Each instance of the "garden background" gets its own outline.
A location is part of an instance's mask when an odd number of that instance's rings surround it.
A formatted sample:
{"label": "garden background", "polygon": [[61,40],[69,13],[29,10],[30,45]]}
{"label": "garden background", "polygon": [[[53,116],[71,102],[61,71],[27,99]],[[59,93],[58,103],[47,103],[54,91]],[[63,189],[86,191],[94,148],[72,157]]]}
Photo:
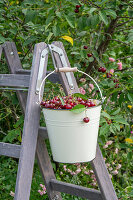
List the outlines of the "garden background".
{"label": "garden background", "polygon": [[[77,67],[95,78],[99,85],[103,93],[106,98],[103,106],[99,130],[99,137],[98,141],[101,149],[112,181],[119,199],[124,200],[133,199],[133,160],[132,156],[133,146],[133,76],[132,60],[133,56],[133,1],[127,0],[101,0],[93,1],[85,0],[81,1],[75,0],[37,0],[17,0],[13,1],[9,0],[0,0],[0,45],[7,41],[11,41],[15,42],[24,69],[30,69],[32,64],[33,49],[35,44],[43,41],[47,43],[54,41],[61,41],[64,45],[70,62],[72,67]],[[0,141],[20,144],[22,135],[23,123],[24,119],[19,106],[17,98],[14,92],[5,91],[0,90]],[[58,164],[53,161],[51,156],[52,163],[57,179],[68,182],[92,188],[98,188],[95,176],[88,163],[68,165]],[[18,161],[19,160],[2,156],[0,158],[0,200],[13,199],[13,193],[15,190],[15,183],[17,171]],[[32,185],[31,195],[30,199],[48,199],[47,194],[43,185],[42,178],[36,162],[35,163]],[[84,89],[90,98],[98,98],[99,94],[97,88],[86,78],[76,74],[81,93]],[[9,73],[4,57],[2,56],[0,63],[0,73],[3,74]],[[50,88],[57,94],[59,87],[48,82],[46,88],[46,95]],[[62,193],[63,199],[72,199],[76,200],[81,198],[70,196]],[[48,69],[53,69],[52,61],[50,59]],[[49,146],[49,142],[47,141],[50,157],[51,153]],[[41,125],[44,125],[43,118],[41,116]]]}

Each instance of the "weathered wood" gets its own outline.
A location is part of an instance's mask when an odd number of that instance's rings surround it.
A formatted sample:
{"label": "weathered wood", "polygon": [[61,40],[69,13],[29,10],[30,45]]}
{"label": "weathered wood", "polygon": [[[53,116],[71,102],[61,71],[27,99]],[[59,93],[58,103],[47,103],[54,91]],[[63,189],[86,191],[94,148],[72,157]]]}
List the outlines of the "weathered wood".
{"label": "weathered wood", "polygon": [[[7,143],[0,142],[0,155],[11,157],[18,158],[20,157],[20,153],[21,145],[19,145]],[[46,127],[39,127],[39,132],[38,130],[39,138],[40,136],[42,140],[47,139],[48,137],[47,131]],[[40,156],[42,154],[41,152]]]}
{"label": "weathered wood", "polygon": [[48,153],[47,149],[42,137],[39,134],[38,136],[38,140],[37,145],[36,154],[38,158],[38,162],[40,169],[41,173],[42,171],[43,177],[49,198],[51,200],[58,196],[58,199],[60,200],[62,199],[60,193],[56,191],[51,187],[50,182],[51,179],[55,179],[54,171],[53,170],[50,159]]}
{"label": "weathered wood", "polygon": [[1,59],[2,54],[3,48],[0,44],[0,61]]}
{"label": "weathered wood", "polygon": [[[12,65],[15,63],[11,62],[10,63],[10,59],[12,62],[12,58],[9,54],[8,56],[8,52],[13,51],[11,50],[17,51],[14,43],[9,43],[5,46],[4,51],[4,52],[6,56],[6,58],[8,61],[9,66],[10,70],[13,74],[18,72],[19,71],[20,73],[18,74],[22,74],[21,73],[21,70],[23,75],[24,74],[29,75],[30,73],[30,69],[28,73],[26,72],[27,73],[23,72],[26,70],[23,70],[21,65],[20,66],[16,65]],[[44,169],[47,168],[47,169],[51,169],[51,162],[50,164],[46,162],[48,161],[46,160],[50,158],[49,157],[48,155],[44,155],[43,151],[42,153],[41,151],[40,154],[37,154],[37,158],[38,160],[39,166],[45,168],[43,169],[41,170],[43,178],[44,177],[45,177],[43,173],[44,173]],[[18,92],[17,90],[17,94],[19,98],[19,100],[23,113],[25,113],[26,101],[27,97],[27,93],[22,92]],[[47,134],[46,128],[44,127],[39,127],[39,133],[40,137],[43,137],[44,139],[48,137]],[[40,157],[45,157],[46,161],[45,163],[43,163],[44,159],[43,158],[43,162],[42,160],[40,164],[39,161],[40,163]],[[52,193],[53,196],[54,192],[48,189],[49,185],[49,184],[47,185],[46,183],[47,191],[53,192]],[[55,194],[59,194],[57,195],[60,196],[60,193],[55,191]],[[51,175],[53,172],[53,178],[54,176],[53,170],[50,171]],[[22,193],[23,196],[23,190],[22,192],[20,187],[20,190]],[[17,65],[20,62],[16,62]],[[26,180],[22,182],[24,183],[26,183],[24,182],[28,179],[26,179]],[[43,142],[44,147],[45,149],[45,145]],[[18,196],[18,199],[15,200],[20,200]],[[24,163],[27,165],[28,165],[28,163]],[[19,57],[15,58],[18,59],[19,59]],[[45,69],[46,71],[46,67],[45,65]],[[49,196],[52,194],[48,194]],[[47,62],[47,59],[46,60]]]}
{"label": "weathered wood", "polygon": [[96,176],[97,181],[103,198],[103,200],[118,200],[117,196],[116,195],[115,191],[113,187],[113,185],[109,176],[109,174],[106,167],[105,162],[103,158],[102,154],[100,150],[99,146],[98,144],[97,149],[96,157],[92,162],[91,160],[91,165]]}
{"label": "weathered wood", "polygon": [[102,200],[102,197],[100,191],[94,189],[90,189],[85,187],[72,184],[63,182],[53,179],[51,179],[50,183],[54,190],[62,192],[73,195],[83,198],[85,198],[91,200]]}
{"label": "weathered wood", "polygon": [[[58,74],[59,73],[53,73],[52,75],[48,77],[48,80],[52,82],[53,83],[61,83],[60,78]],[[32,70],[24,70],[22,69],[15,72],[18,74],[23,74],[30,75],[31,71]],[[52,71],[47,71],[46,74],[47,75]]]}
{"label": "weathered wood", "polygon": [[[34,163],[35,154],[37,141],[38,132],[40,117],[40,108],[38,104],[35,102],[38,102],[38,94],[37,96],[35,92],[36,90],[36,84],[38,75],[39,65],[42,50],[47,46],[43,43],[38,43],[40,44],[35,45],[33,60],[32,67],[30,83],[28,94],[27,101],[25,116],[23,132],[21,148],[17,177],[15,193],[15,200],[24,200],[22,199],[28,200],[30,195],[30,190],[31,186],[33,169]],[[46,73],[46,70],[47,69],[43,70],[43,74],[45,77]]]}
{"label": "weathered wood", "polygon": [[11,74],[0,74],[0,86],[6,86],[19,88],[17,87],[29,87],[29,83],[30,77],[29,75],[25,75]]}
{"label": "weathered wood", "polygon": [[[66,74],[62,72],[60,72],[59,75],[62,85],[66,94],[72,93],[79,92],[78,85],[77,87],[76,80],[73,73],[71,72],[70,72],[72,80],[73,80],[74,88],[70,93],[70,87],[67,80]],[[63,45],[62,42],[55,42],[51,43],[58,47],[60,47],[63,51],[68,67],[71,67],[66,53]],[[63,66],[58,53],[54,52],[53,53],[55,60],[56,66],[57,68],[62,67],[63,67]]]}
{"label": "weathered wood", "polygon": [[[16,72],[16,70],[22,69],[22,67],[17,51],[16,46],[14,42],[6,42],[3,46],[2,44],[4,54],[6,59],[6,61],[8,65],[9,71],[12,73],[10,74],[15,74]],[[16,91],[18,92],[16,93],[19,100],[20,103],[21,101],[21,104],[20,105],[23,112],[24,114],[25,112],[25,107],[27,99],[27,92],[20,91]]]}
{"label": "weathered wood", "polygon": [[19,145],[6,143],[0,142],[0,155],[2,155],[11,157],[15,158],[19,158],[20,154],[20,150],[21,146]]}

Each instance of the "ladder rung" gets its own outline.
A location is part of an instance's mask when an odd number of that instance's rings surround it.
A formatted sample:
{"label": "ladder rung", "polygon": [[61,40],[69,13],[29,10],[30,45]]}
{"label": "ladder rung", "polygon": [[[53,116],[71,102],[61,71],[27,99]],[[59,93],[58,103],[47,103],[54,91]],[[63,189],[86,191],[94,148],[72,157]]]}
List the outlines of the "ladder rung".
{"label": "ladder rung", "polygon": [[[21,145],[12,144],[8,143],[0,142],[0,155],[6,156],[10,157],[19,158],[20,154],[20,151]],[[48,138],[47,131],[46,127],[39,127],[39,134],[43,139],[47,139]]]}
{"label": "ladder rung", "polygon": [[29,85],[30,75],[26,75],[12,74],[0,74],[0,86],[6,86],[20,88],[18,87],[25,88],[29,87]]}
{"label": "ladder rung", "polygon": [[21,145],[12,144],[0,142],[0,155],[8,156],[11,157],[15,158],[19,158],[20,154],[20,151]]}
{"label": "ladder rung", "polygon": [[102,197],[100,191],[94,189],[90,189],[85,187],[72,184],[59,181],[55,179],[51,179],[50,182],[51,185],[53,190],[57,191],[62,192],[73,195],[83,198],[85,198],[91,200],[102,200]]}

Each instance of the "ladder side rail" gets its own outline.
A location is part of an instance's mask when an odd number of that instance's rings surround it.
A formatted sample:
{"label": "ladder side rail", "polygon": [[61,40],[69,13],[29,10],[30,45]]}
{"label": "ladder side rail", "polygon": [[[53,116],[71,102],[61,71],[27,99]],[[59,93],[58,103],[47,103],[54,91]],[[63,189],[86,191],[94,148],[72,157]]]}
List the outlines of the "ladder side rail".
{"label": "ladder side rail", "polygon": [[[14,51],[15,53],[14,52],[16,59],[19,59],[18,55],[16,55],[17,50],[15,44],[13,43],[8,42],[5,46],[4,51],[6,57],[7,63],[8,61],[8,66],[12,74],[13,72],[13,75],[17,71],[22,69],[21,63],[16,61],[16,63],[14,63],[14,58],[12,58],[10,52]],[[17,91],[17,93],[19,100],[23,113],[25,113],[26,108],[27,94],[26,92]],[[42,137],[47,138],[47,132],[45,127],[40,127],[39,130],[40,134],[38,134]],[[49,191],[49,199],[52,199],[57,193],[58,195],[60,200],[62,199],[59,192],[53,192],[52,188],[50,192],[50,188]],[[43,163],[43,167],[44,169],[40,171],[43,172],[45,171],[45,167],[48,171],[50,168],[47,164],[48,163]],[[39,156],[37,153],[37,158],[39,163],[40,157],[43,154],[43,156],[45,156],[43,153],[44,152],[40,152]],[[20,191],[23,196],[23,192],[22,192],[20,187],[19,189],[16,182],[16,187],[17,187],[16,189]],[[16,200],[20,200],[20,198],[19,197],[15,197]],[[52,169],[50,173],[53,174],[54,174],[53,169]],[[42,174],[43,177],[45,177],[45,174]],[[47,188],[50,186],[46,185],[46,189]],[[21,198],[25,198],[24,196]],[[26,200],[29,198],[24,199]],[[28,179],[24,180],[27,181],[27,180]],[[20,65],[17,64],[19,63]],[[23,180],[22,182],[24,183]],[[11,59],[11,63],[10,61]],[[41,164],[40,166],[42,166]],[[20,174],[19,175],[20,177]],[[54,178],[54,175],[53,176]],[[29,197],[29,194],[28,195]]]}
{"label": "ladder side rail", "polygon": [[[99,147],[99,145],[97,145],[97,151],[95,159],[90,162],[95,174],[98,184],[99,187],[103,198],[103,200],[118,200],[118,199],[115,192],[113,185],[109,176],[109,174],[106,167],[105,162],[102,155],[101,151]],[[67,93],[65,94],[69,94],[70,91],[69,86],[67,83],[67,80],[64,73],[59,73],[61,77],[62,84],[65,92]],[[53,44],[61,48],[62,48],[63,51],[66,59],[66,61],[69,67],[70,67],[70,63],[69,62],[64,48],[62,43],[60,42],[55,42],[51,43]],[[73,75],[72,79],[74,84],[75,89],[71,92],[74,92],[72,93],[79,92],[77,84],[75,79]],[[54,53],[55,61],[57,64],[58,62],[60,63],[57,67],[62,65],[58,54],[56,53]]]}

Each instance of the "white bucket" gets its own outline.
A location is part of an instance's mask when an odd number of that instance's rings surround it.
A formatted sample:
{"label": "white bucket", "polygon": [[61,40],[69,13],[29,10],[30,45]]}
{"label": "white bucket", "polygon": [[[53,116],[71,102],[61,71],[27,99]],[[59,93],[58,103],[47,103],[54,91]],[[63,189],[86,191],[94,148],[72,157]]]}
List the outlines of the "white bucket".
{"label": "white bucket", "polygon": [[[64,67],[66,68],[60,68],[55,70],[46,76],[43,80],[40,87],[39,94],[39,102],[41,105],[41,100],[42,96],[41,96],[43,84],[48,77],[49,76],[56,71],[60,71],[64,72],[77,71],[82,73],[88,76],[95,83],[99,90],[101,97],[102,101],[96,100],[95,99],[96,103],[97,106],[87,108],[86,111],[76,114],[72,112],[69,110],[59,110],[44,108],[42,109],[43,111],[44,116],[48,133],[48,135],[52,152],[53,156],[53,159],[58,162],[67,163],[87,162],[92,160],[95,158],[96,154],[96,150],[98,133],[100,116],[101,108],[101,104],[103,103],[104,99],[102,95],[102,93],[98,85],[94,79],[90,76],[84,72],[81,71],[76,68],[68,68]],[[83,120],[86,116],[88,117],[90,121],[86,124]]]}
{"label": "white bucket", "polygon": [[[85,114],[85,111],[81,113],[77,114],[74,113],[69,110],[65,110],[43,109],[43,113],[45,118],[46,125],[51,148],[53,156],[53,159],[58,162],[67,163],[87,162],[92,160],[95,158],[96,152],[97,141],[99,125],[100,113],[101,109],[101,105],[99,105],[87,109]],[[86,116],[85,115],[90,119],[89,123],[85,123],[82,119]],[[99,101],[96,102],[99,104]]]}

